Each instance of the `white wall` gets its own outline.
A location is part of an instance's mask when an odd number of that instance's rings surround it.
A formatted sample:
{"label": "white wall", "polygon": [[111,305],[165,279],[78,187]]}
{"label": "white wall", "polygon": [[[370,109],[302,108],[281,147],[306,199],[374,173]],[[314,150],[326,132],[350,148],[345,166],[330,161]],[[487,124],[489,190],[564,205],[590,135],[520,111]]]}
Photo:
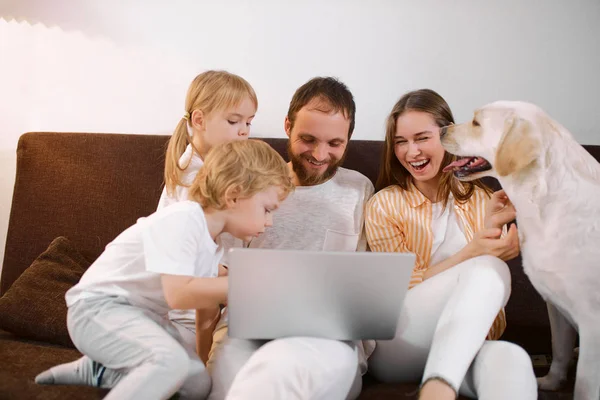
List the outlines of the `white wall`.
{"label": "white wall", "polygon": [[301,1],[253,0],[206,1],[194,0],[79,0],[0,0],[0,228],[0,257],[2,261],[15,169],[15,151],[18,138],[23,132],[38,130],[152,133],[169,134],[182,114],[186,87],[196,74],[208,68],[222,68],[246,77],[256,89],[260,104],[252,135],[266,137],[283,137],[282,122],[293,91],[312,76],[327,74],[338,76],[353,90],[357,105],[356,139],[383,139],[383,121],[395,101],[407,90],[430,86],[448,99],[458,121],[470,118],[473,108],[497,99],[519,99],[537,103],[573,132],[582,144],[600,144],[600,76],[600,2],[596,0],[452,0],[403,1],[399,0],[305,0]]}

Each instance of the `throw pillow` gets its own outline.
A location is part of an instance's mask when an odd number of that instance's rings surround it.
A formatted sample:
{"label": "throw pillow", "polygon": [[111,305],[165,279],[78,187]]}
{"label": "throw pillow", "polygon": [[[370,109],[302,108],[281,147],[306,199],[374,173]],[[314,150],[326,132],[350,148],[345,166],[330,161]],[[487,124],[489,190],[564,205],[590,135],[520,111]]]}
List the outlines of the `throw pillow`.
{"label": "throw pillow", "polygon": [[66,322],[67,309],[65,301],[65,292],[77,283],[91,263],[85,259],[66,237],[57,237],[49,246],[20,276],[0,299],[0,328],[21,337],[70,347],[74,347],[68,333]]}

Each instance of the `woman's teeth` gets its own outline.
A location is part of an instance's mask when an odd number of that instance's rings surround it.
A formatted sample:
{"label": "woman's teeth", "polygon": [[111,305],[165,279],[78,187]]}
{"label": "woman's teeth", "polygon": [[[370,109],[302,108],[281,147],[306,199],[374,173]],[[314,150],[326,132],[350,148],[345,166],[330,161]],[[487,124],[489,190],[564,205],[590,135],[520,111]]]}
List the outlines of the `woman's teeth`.
{"label": "woman's teeth", "polygon": [[423,160],[415,162],[410,162],[411,166],[418,169],[418,168],[422,167],[429,162],[429,159],[425,159],[427,160]]}

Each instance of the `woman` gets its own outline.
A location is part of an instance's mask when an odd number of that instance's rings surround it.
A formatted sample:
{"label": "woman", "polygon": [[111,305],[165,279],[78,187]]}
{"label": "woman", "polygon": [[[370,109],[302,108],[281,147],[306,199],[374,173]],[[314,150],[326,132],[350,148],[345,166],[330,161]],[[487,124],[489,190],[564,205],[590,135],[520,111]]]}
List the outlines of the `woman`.
{"label": "woman", "polygon": [[510,273],[505,262],[517,256],[519,251],[517,231],[514,225],[503,235],[503,227],[515,218],[516,211],[503,191],[493,193],[481,181],[461,182],[452,174],[454,156],[446,153],[440,142],[440,128],[454,123],[450,107],[440,95],[428,88],[405,94],[396,104],[388,118],[385,145],[376,193],[368,203],[366,213],[366,233],[371,250],[382,252],[412,252],[417,257],[410,285],[400,316],[396,336],[392,341],[380,341],[369,361],[369,369],[374,376],[383,381],[392,382],[422,380],[420,399],[452,399],[459,393],[481,399],[537,399],[537,387],[530,359],[523,349],[511,343],[496,341],[504,331],[506,324],[503,309],[510,295]]}

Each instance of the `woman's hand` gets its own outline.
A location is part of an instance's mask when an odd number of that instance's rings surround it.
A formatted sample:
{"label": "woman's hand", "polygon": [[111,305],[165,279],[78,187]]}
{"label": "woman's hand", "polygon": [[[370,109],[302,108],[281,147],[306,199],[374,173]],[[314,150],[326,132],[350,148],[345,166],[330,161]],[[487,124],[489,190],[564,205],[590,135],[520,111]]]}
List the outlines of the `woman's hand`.
{"label": "woman's hand", "polygon": [[491,255],[507,261],[517,257],[520,251],[517,227],[513,223],[510,227],[506,236],[502,238],[500,237],[502,232],[501,228],[485,228],[477,233],[472,240],[466,247],[472,258],[483,255]]}
{"label": "woman's hand", "polygon": [[496,228],[501,228],[506,224],[512,221],[516,218],[516,211],[512,203],[506,194],[504,190],[499,190],[493,193],[486,206],[486,209],[484,225],[485,229]]}
{"label": "woman's hand", "polygon": [[423,275],[423,281],[430,278],[469,259],[483,255],[491,255],[506,261],[510,260],[518,256],[520,251],[519,241],[517,228],[515,224],[511,225],[506,235],[502,237],[502,227],[516,218],[516,213],[512,204],[504,192],[505,191],[496,191],[490,200],[486,208],[486,226],[480,231],[475,234],[472,241],[470,242],[458,252],[444,260],[432,266],[425,271]]}

